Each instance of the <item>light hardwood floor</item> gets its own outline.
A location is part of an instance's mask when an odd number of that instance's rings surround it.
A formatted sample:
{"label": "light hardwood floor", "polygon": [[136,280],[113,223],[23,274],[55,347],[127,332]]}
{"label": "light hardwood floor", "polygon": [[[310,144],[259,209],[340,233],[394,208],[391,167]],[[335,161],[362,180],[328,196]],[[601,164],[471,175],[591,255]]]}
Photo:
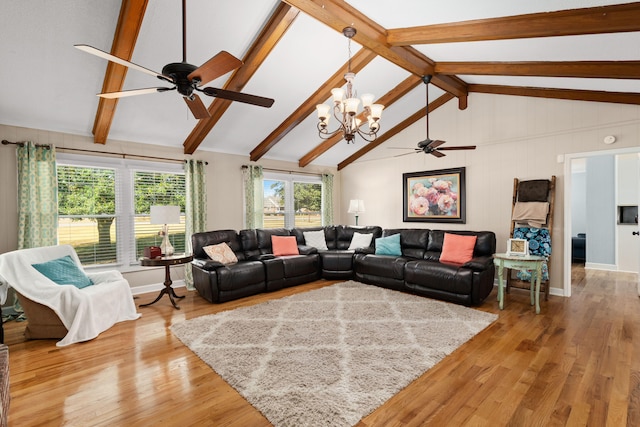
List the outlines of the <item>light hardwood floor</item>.
{"label": "light hardwood floor", "polygon": [[[604,272],[586,272],[579,268],[574,270],[573,296],[569,299],[553,296],[541,304],[541,314],[536,316],[527,291],[514,289],[507,295],[503,312],[498,309],[495,290],[478,309],[499,314],[498,320],[360,422],[357,426],[548,426],[553,425],[640,426],[640,302],[635,275]],[[5,324],[5,340],[10,350],[11,407],[9,413],[9,426],[62,425],[85,426],[148,426],[152,425],[201,426],[270,426],[269,422],[174,336],[167,327],[182,320],[326,286],[335,282],[320,281],[310,284],[219,305],[209,304],[192,291],[180,302],[181,310],[174,310],[166,297],[155,305],[139,309],[144,314],[140,320],[118,324],[92,341],[58,349],[53,341],[24,341],[24,323],[12,322]],[[146,294],[135,301],[139,304],[151,300],[156,294]]]}

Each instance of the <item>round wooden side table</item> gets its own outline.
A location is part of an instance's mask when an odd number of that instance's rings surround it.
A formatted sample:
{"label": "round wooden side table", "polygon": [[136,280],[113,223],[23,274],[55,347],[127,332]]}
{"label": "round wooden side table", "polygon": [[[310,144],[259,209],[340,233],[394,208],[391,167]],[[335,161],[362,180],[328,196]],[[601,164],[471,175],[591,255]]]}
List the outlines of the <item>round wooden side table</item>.
{"label": "round wooden side table", "polygon": [[172,282],[170,275],[170,268],[172,265],[176,265],[188,263],[192,261],[193,257],[192,255],[182,254],[173,254],[175,255],[155,258],[141,258],[140,260],[141,266],[150,267],[165,266],[165,279],[164,284],[165,288],[162,289],[154,301],[144,304],[139,305],[139,307],[143,307],[151,305],[159,301],[164,294],[167,294],[172,304],[176,309],[181,309],[175,302],[174,298],[182,299],[186,296],[178,296],[172,287],[171,288]]}

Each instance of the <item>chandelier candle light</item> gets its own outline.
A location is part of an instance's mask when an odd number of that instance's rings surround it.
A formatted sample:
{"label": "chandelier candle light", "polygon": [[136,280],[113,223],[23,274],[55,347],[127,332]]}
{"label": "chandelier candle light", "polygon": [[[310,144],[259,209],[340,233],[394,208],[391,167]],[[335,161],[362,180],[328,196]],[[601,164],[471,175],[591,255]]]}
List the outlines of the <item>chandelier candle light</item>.
{"label": "chandelier candle light", "polygon": [[169,240],[168,224],[180,224],[180,206],[151,206],[150,211],[150,224],[163,224],[163,229],[159,234],[163,234],[163,240],[160,247],[161,249],[162,255],[167,256],[173,255],[174,249]]}
{"label": "chandelier candle light", "polygon": [[[356,92],[353,88],[353,81],[356,75],[351,72],[351,38],[355,36],[357,30],[352,27],[345,27],[342,34],[349,39],[349,50],[348,72],[343,76],[347,83],[346,90],[341,88],[335,88],[331,90],[333,98],[333,115],[339,123],[339,127],[331,132],[327,130],[331,113],[331,106],[324,104],[316,105],[319,121],[317,127],[321,138],[328,139],[341,132],[347,143],[352,142],[357,134],[369,142],[375,140],[379,129],[379,123],[384,106],[380,104],[373,104],[374,94],[365,94],[361,97],[363,108],[362,114],[358,114],[358,107],[360,103]],[[363,121],[359,116],[367,121],[368,131],[363,130]]]}

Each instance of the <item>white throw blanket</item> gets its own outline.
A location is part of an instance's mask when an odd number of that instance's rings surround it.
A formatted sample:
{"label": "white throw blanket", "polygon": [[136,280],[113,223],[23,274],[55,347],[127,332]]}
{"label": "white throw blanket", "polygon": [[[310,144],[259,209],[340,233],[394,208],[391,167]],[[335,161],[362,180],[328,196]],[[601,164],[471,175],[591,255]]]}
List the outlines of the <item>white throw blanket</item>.
{"label": "white throw blanket", "polygon": [[55,345],[62,346],[93,339],[119,321],[134,320],[140,317],[136,309],[128,282],[117,270],[87,274],[95,285],[80,289],[72,285],[57,285],[32,267],[32,264],[41,263],[70,255],[77,265],[81,265],[75,250],[68,245],[18,250],[0,255],[0,278],[4,283],[0,292],[0,302],[4,304],[7,294],[7,287],[13,288],[22,295],[36,302],[49,307],[57,314],[68,331],[67,335]]}

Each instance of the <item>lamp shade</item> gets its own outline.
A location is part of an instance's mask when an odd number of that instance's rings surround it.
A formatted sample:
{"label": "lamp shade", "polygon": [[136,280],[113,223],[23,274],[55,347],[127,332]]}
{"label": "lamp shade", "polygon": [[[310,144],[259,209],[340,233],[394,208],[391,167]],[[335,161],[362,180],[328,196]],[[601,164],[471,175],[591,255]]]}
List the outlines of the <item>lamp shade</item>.
{"label": "lamp shade", "polygon": [[348,213],[360,213],[365,212],[364,203],[364,201],[359,199],[352,199],[349,204]]}
{"label": "lamp shade", "polygon": [[150,224],[180,224],[180,206],[150,206]]}

